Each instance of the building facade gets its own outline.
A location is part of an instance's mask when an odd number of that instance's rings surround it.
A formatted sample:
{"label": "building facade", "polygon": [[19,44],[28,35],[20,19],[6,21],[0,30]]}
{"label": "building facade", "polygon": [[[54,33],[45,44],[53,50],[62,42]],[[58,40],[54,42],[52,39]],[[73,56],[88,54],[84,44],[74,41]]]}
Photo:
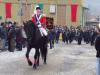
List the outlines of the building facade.
{"label": "building facade", "polygon": [[[31,19],[33,12],[34,14],[34,9],[37,4],[40,5],[43,10],[43,12],[47,17],[51,17],[54,18],[54,25],[61,25],[66,26],[64,25],[68,26],[72,26],[70,25],[74,26],[78,26],[82,25],[83,21],[82,23],[83,19],[83,11],[82,13],[83,9],[83,0],[1,0],[0,5],[0,11],[1,9],[0,13],[0,17],[1,16],[3,21],[7,20],[8,21],[18,21],[16,22],[26,21]],[[11,10],[12,8],[11,12],[12,16],[11,18],[7,18],[6,20],[5,15],[5,3],[8,2],[12,3],[12,7]],[[72,13],[71,11],[71,7],[72,3],[73,5],[77,5],[76,21],[74,23],[71,19],[71,15],[72,17],[71,13]],[[22,7],[22,11],[21,9]],[[75,17],[75,14],[74,15]]]}

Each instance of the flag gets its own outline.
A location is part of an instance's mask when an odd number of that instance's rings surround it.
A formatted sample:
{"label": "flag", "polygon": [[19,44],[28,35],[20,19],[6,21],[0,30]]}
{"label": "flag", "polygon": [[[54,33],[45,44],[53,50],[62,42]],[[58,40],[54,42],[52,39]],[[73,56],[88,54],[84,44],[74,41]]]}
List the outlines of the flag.
{"label": "flag", "polygon": [[5,3],[5,10],[6,18],[11,18],[11,10],[12,4],[10,3]]}
{"label": "flag", "polygon": [[72,2],[76,2],[76,0],[72,0]]}
{"label": "flag", "polygon": [[77,18],[77,9],[78,5],[74,4],[72,4],[71,7],[71,20],[72,22],[76,22]]}

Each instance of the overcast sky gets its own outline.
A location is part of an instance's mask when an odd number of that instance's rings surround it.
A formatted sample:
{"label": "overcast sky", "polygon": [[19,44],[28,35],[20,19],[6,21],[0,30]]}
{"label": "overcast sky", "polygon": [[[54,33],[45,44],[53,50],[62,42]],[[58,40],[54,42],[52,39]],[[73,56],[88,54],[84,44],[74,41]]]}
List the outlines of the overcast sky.
{"label": "overcast sky", "polygon": [[87,0],[87,3],[89,8],[92,15],[100,15],[100,0]]}

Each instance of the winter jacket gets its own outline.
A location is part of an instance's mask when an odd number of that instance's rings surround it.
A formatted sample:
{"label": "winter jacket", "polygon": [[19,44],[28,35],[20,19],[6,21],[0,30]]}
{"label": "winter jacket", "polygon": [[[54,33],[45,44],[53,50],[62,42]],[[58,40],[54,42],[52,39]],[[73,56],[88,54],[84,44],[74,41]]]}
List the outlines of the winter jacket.
{"label": "winter jacket", "polygon": [[95,41],[95,48],[97,52],[96,57],[100,57],[100,35],[98,35]]}

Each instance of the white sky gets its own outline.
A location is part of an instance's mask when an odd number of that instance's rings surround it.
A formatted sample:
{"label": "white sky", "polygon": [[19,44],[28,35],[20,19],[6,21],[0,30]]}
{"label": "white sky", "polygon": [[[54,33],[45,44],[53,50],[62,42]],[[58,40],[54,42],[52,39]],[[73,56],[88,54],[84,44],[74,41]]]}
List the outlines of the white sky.
{"label": "white sky", "polygon": [[88,6],[92,15],[100,15],[100,0],[89,0],[85,1],[88,3]]}

